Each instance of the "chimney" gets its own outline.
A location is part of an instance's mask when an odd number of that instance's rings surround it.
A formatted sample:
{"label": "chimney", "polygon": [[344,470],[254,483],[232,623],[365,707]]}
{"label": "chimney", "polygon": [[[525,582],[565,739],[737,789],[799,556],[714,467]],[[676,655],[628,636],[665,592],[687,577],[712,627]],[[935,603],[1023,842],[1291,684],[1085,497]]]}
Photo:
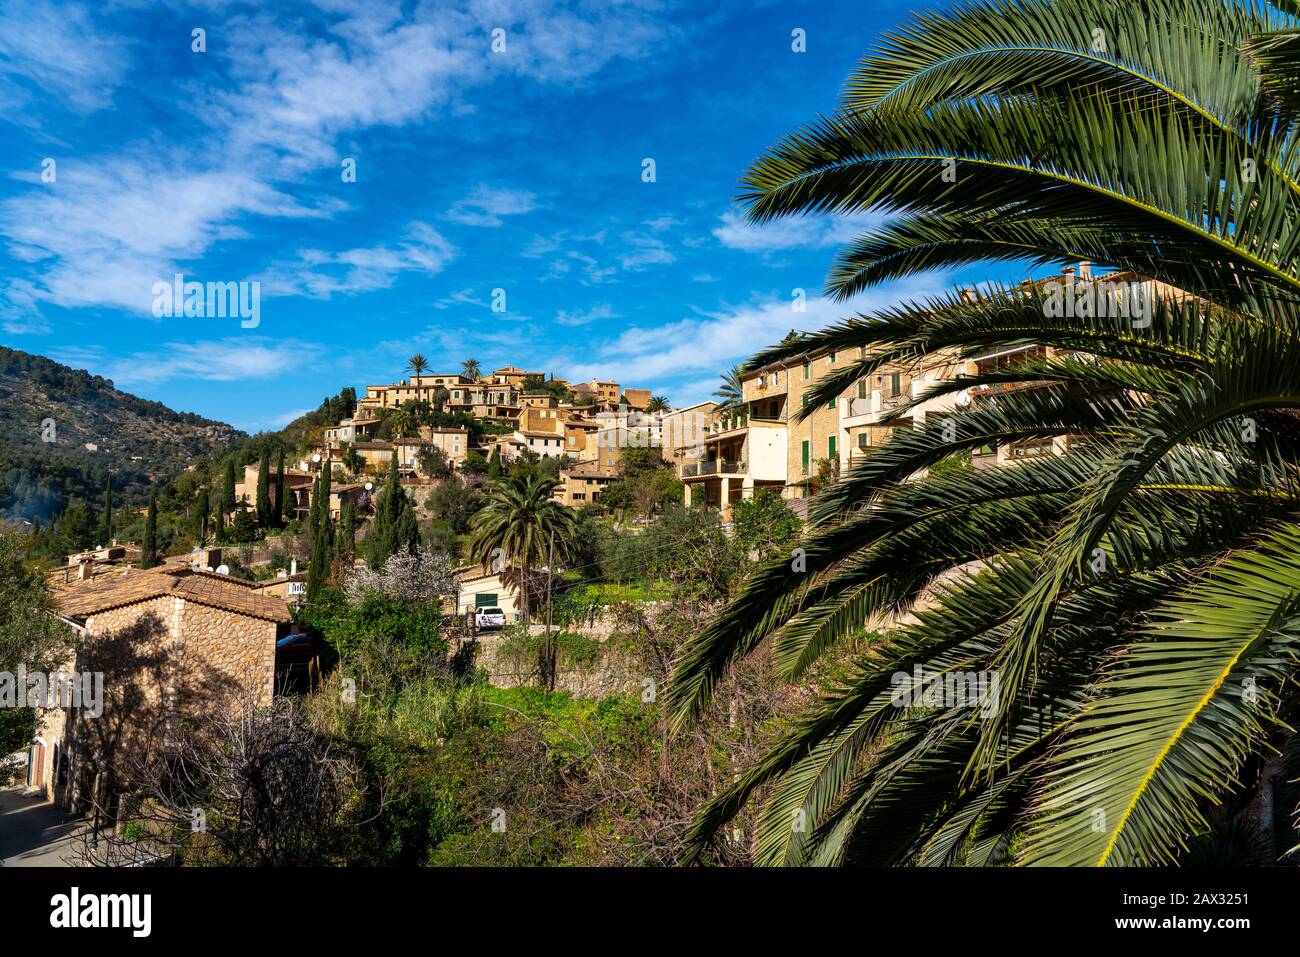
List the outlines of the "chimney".
{"label": "chimney", "polygon": [[291,560],[289,575],[293,576],[297,574],[297,561],[295,556]]}
{"label": "chimney", "polygon": [[1068,266],[1063,268],[1062,272],[1065,277],[1073,277],[1075,274],[1075,268],[1072,266]]}
{"label": "chimney", "polygon": [[88,581],[93,577],[94,565],[93,559],[84,559],[79,563],[78,570],[78,581]]}
{"label": "chimney", "polygon": [[1092,279],[1091,263],[1087,261],[1079,262],[1078,270],[1078,274],[1081,279],[1087,281]]}

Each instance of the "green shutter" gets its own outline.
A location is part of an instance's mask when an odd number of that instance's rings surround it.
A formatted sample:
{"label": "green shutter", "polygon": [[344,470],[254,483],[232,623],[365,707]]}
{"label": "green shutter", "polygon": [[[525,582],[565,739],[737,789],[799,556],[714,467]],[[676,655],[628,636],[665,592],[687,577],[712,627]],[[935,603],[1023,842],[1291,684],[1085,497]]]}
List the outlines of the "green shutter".
{"label": "green shutter", "polygon": [[804,440],[802,443],[801,453],[802,451],[802,467],[805,474],[808,470],[810,462],[810,444],[809,440]]}
{"label": "green shutter", "polygon": [[828,457],[834,459],[837,455],[837,437],[833,435],[828,437]]}
{"label": "green shutter", "polygon": [[830,410],[834,410],[836,407],[836,398],[831,398],[833,399],[829,400],[827,408]]}

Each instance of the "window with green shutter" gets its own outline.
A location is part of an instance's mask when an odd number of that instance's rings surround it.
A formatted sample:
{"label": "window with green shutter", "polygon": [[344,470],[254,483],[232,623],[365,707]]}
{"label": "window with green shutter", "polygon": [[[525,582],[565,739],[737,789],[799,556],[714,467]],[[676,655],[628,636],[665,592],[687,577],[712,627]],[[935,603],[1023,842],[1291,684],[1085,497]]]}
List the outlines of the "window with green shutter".
{"label": "window with green shutter", "polygon": [[836,407],[836,398],[831,398],[828,403],[827,408],[830,410],[834,410]]}
{"label": "window with green shutter", "polygon": [[837,437],[833,435],[828,437],[828,458],[833,459],[837,457]]}
{"label": "window with green shutter", "polygon": [[803,440],[801,448],[801,457],[803,474],[807,474],[810,462],[810,444],[809,440]]}
{"label": "window with green shutter", "polygon": [[806,361],[803,365],[803,376],[805,380],[810,379],[810,363]]}

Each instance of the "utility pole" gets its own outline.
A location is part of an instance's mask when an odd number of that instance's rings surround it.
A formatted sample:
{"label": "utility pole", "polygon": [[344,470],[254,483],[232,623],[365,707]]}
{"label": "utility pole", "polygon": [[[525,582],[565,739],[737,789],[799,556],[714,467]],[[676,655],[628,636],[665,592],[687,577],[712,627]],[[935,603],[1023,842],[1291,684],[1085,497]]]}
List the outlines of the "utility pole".
{"label": "utility pole", "polygon": [[552,616],[552,595],[554,571],[554,530],[552,529],[549,538],[547,574],[547,588],[546,627],[545,640],[546,684],[548,693],[554,690],[555,676],[555,662],[552,650],[551,638]]}

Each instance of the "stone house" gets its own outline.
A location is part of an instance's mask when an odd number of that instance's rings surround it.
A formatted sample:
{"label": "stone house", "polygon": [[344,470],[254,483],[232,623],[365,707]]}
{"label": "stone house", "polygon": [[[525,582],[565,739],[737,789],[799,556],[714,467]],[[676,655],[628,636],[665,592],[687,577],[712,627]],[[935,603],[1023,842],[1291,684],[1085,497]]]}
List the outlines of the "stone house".
{"label": "stone house", "polygon": [[562,471],[560,475],[561,483],[554,492],[554,498],[566,506],[579,507],[590,504],[595,500],[600,491],[619,478],[621,473],[618,469],[606,468],[595,462],[584,462]]}
{"label": "stone house", "polygon": [[131,569],[58,588],[53,593],[55,612],[77,632],[77,647],[60,671],[67,675],[98,675],[103,689],[98,709],[58,705],[39,709],[29,759],[28,783],[71,810],[83,810],[93,798],[127,786],[136,770],[174,745],[181,735],[201,733],[204,718],[218,710],[264,707],[273,700],[276,639],[291,623],[286,602],[254,592],[253,583],[184,567],[165,566],[149,570]]}

